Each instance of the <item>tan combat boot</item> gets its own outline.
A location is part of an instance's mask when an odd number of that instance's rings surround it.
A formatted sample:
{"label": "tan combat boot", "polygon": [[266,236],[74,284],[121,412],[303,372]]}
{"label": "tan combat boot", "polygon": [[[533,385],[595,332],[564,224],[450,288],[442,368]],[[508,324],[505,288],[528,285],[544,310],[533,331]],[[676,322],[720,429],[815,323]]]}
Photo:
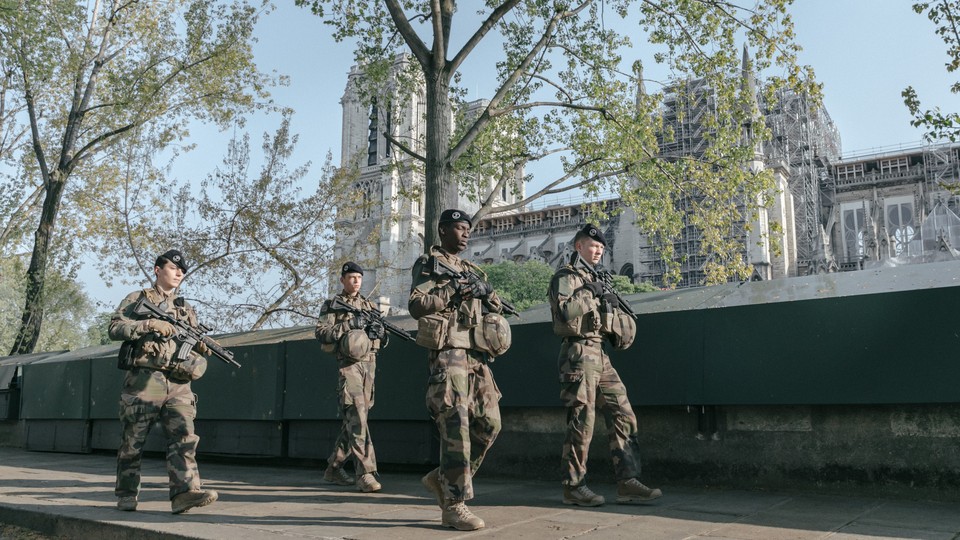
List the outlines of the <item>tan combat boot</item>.
{"label": "tan combat boot", "polygon": [[326,482],[342,486],[354,485],[354,479],[345,471],[340,467],[328,466],[324,472],[323,478]]}
{"label": "tan combat boot", "polygon": [[218,499],[218,493],[213,490],[196,490],[181,493],[175,496],[172,501],[172,514],[179,514],[187,511],[192,508],[200,507],[208,505],[214,502]]}
{"label": "tan combat boot", "polygon": [[604,497],[593,492],[583,483],[578,486],[573,486],[565,485],[563,492],[563,502],[564,504],[588,507],[594,507],[603,505],[605,501]]}
{"label": "tan combat boot", "polygon": [[369,473],[361,474],[357,479],[356,484],[358,490],[365,493],[368,493],[380,491],[382,488],[381,484],[377,481],[373,474]]}
{"label": "tan combat boot", "polygon": [[138,505],[138,501],[136,496],[125,496],[119,498],[117,502],[117,508],[122,511],[136,511]]}
{"label": "tan combat boot", "polygon": [[435,498],[439,507],[442,509],[444,508],[444,496],[441,482],[439,476],[439,467],[422,476],[421,483]]}
{"label": "tan combat boot", "polygon": [[661,490],[657,488],[652,489],[642,484],[635,477],[627,480],[622,480],[618,482],[617,502],[620,503],[649,501],[660,497],[662,494]]}
{"label": "tan combat boot", "polygon": [[485,526],[484,520],[474,515],[467,507],[463,500],[448,500],[442,512],[442,525],[448,527],[463,531],[469,531],[481,529]]}

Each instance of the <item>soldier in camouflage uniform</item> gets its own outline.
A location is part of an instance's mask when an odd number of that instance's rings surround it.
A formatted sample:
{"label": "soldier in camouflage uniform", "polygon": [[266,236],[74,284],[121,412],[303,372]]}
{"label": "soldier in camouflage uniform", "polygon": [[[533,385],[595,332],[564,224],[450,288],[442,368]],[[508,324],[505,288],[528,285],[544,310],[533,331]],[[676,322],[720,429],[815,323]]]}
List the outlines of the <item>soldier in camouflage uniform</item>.
{"label": "soldier in camouflage uniform", "polygon": [[[559,359],[561,399],[567,410],[567,431],[562,453],[563,503],[572,505],[597,506],[604,504],[605,499],[591,491],[585,483],[589,447],[592,439],[597,407],[603,415],[607,426],[612,460],[618,482],[618,502],[648,501],[661,496],[660,489],[650,489],[639,482],[640,469],[637,420],[628,399],[626,389],[603,348],[603,340],[611,340],[609,333],[601,329],[601,310],[617,309],[617,296],[604,290],[591,273],[580,267],[565,265],[553,275],[549,289],[549,295],[554,331],[563,338]],[[575,253],[571,262],[578,256],[592,266],[598,265],[607,243],[601,231],[594,225],[588,224],[574,236]]]}
{"label": "soldier in camouflage uniform", "polygon": [[351,485],[355,482],[343,469],[344,462],[352,456],[357,477],[355,484],[361,492],[376,492],[383,488],[376,478],[377,469],[375,453],[367,422],[369,411],[374,406],[374,383],[376,367],[376,358],[385,334],[383,325],[344,310],[334,310],[331,306],[336,299],[354,308],[366,310],[378,310],[374,304],[359,294],[362,284],[363,269],[353,261],[342,266],[340,280],[344,290],[333,299],[323,303],[315,334],[326,350],[336,355],[339,371],[339,401],[342,420],[342,427],[324,474],[325,481],[341,485]]}
{"label": "soldier in camouflage uniform", "polygon": [[122,425],[122,438],[118,453],[118,463],[115,493],[118,498],[118,510],[136,511],[141,476],[140,472],[143,449],[152,423],[159,422],[168,442],[166,456],[172,512],[176,514],[217,501],[218,494],[212,490],[203,491],[195,457],[199,439],[194,430],[197,399],[189,384],[204,373],[209,349],[200,341],[182,364],[174,361],[177,344],[171,337],[175,332],[174,325],[158,319],[139,319],[132,313],[134,305],[142,295],[178,320],[197,327],[196,313],[178,294],[178,287],[189,267],[178,250],[169,250],[156,259],[154,270],[156,277],[153,287],[131,293],[120,304],[110,321],[109,332],[110,339],[131,342],[133,366],[126,373],[120,401],[120,418]]}
{"label": "soldier in camouflage uniform", "polygon": [[[499,409],[500,393],[490,368],[488,354],[466,346],[451,346],[448,339],[436,347],[428,346],[429,374],[426,397],[427,407],[438,428],[441,439],[440,466],[422,478],[422,483],[436,498],[442,510],[442,525],[461,530],[474,530],[484,527],[484,521],[471,513],[464,502],[474,497],[472,479],[502,427]],[[468,216],[460,210],[445,210],[441,215],[438,225],[441,246],[431,246],[430,255],[422,255],[414,264],[412,285],[408,308],[415,320],[435,315],[451,321],[453,326],[465,305],[476,305],[473,299],[479,300],[484,310],[495,313],[501,312],[500,300],[488,282],[480,279],[454,281],[450,278],[436,276],[432,270],[433,257],[459,271],[471,264],[456,255],[466,249],[472,225]],[[417,338],[419,344],[424,330],[422,319]]]}

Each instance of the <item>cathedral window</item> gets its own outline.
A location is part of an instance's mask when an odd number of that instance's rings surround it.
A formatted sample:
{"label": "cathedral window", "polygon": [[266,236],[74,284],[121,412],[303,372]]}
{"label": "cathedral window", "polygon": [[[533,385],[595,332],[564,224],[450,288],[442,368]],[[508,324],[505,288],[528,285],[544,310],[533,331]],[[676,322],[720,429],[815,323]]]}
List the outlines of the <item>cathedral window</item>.
{"label": "cathedral window", "polygon": [[861,202],[849,203],[841,205],[843,242],[843,248],[845,256],[849,259],[855,259],[865,254],[864,240],[865,226],[865,205]]}
{"label": "cathedral window", "polygon": [[911,249],[911,242],[917,238],[917,231],[914,219],[914,205],[912,197],[887,198],[885,208],[886,228],[892,242],[895,256],[916,254],[917,248]]}

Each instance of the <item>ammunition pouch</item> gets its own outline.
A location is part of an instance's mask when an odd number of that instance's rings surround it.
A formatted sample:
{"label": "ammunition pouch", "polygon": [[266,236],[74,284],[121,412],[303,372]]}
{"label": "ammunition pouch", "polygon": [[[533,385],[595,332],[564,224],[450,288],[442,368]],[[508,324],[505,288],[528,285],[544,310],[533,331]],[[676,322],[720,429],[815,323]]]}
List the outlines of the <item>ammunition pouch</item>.
{"label": "ammunition pouch", "polygon": [[578,337],[597,336],[602,327],[602,322],[599,310],[595,307],[579,316],[566,320],[559,312],[552,311],[553,329],[554,333],[561,338],[574,337]]}
{"label": "ammunition pouch", "polygon": [[449,324],[449,320],[447,316],[439,314],[431,314],[420,318],[418,321],[418,329],[415,342],[419,345],[428,349],[435,350],[441,350],[447,341],[447,335]]}
{"label": "ammunition pouch", "polygon": [[500,356],[508,350],[512,342],[512,338],[511,327],[504,317],[495,313],[488,313],[483,316],[481,323],[472,329],[473,336],[476,349],[487,353],[495,357]]}
{"label": "ammunition pouch", "polygon": [[356,362],[366,359],[371,351],[372,345],[371,341],[364,330],[360,329],[353,329],[344,334],[339,340],[337,346],[337,351],[339,355],[351,361]]}
{"label": "ammunition pouch", "polygon": [[162,341],[148,336],[144,336],[137,341],[134,346],[134,367],[145,368],[155,370],[167,370],[170,366],[171,361],[174,357],[177,350],[177,344],[173,339],[162,340]]}

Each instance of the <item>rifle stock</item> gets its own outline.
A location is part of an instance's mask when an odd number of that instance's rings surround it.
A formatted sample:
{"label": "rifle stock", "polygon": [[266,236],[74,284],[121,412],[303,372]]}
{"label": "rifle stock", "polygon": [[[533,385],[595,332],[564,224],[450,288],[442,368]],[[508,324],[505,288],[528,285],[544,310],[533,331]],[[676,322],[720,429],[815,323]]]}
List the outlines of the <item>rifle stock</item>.
{"label": "rifle stock", "polygon": [[356,314],[368,321],[374,321],[378,322],[389,332],[407,341],[415,341],[415,339],[411,334],[383,318],[382,314],[378,311],[358,308],[345,303],[337,296],[330,305],[330,309],[337,311],[344,311]]}
{"label": "rifle stock", "polygon": [[177,319],[148,300],[144,295],[134,305],[133,311],[135,315],[162,320],[174,326],[176,333],[172,338],[180,345],[177,352],[177,359],[186,360],[190,351],[201,341],[211,352],[215,356],[224,362],[239,368],[243,366],[234,359],[234,354],[221,346],[211,338],[203,334],[211,329],[200,323],[196,329]]}

